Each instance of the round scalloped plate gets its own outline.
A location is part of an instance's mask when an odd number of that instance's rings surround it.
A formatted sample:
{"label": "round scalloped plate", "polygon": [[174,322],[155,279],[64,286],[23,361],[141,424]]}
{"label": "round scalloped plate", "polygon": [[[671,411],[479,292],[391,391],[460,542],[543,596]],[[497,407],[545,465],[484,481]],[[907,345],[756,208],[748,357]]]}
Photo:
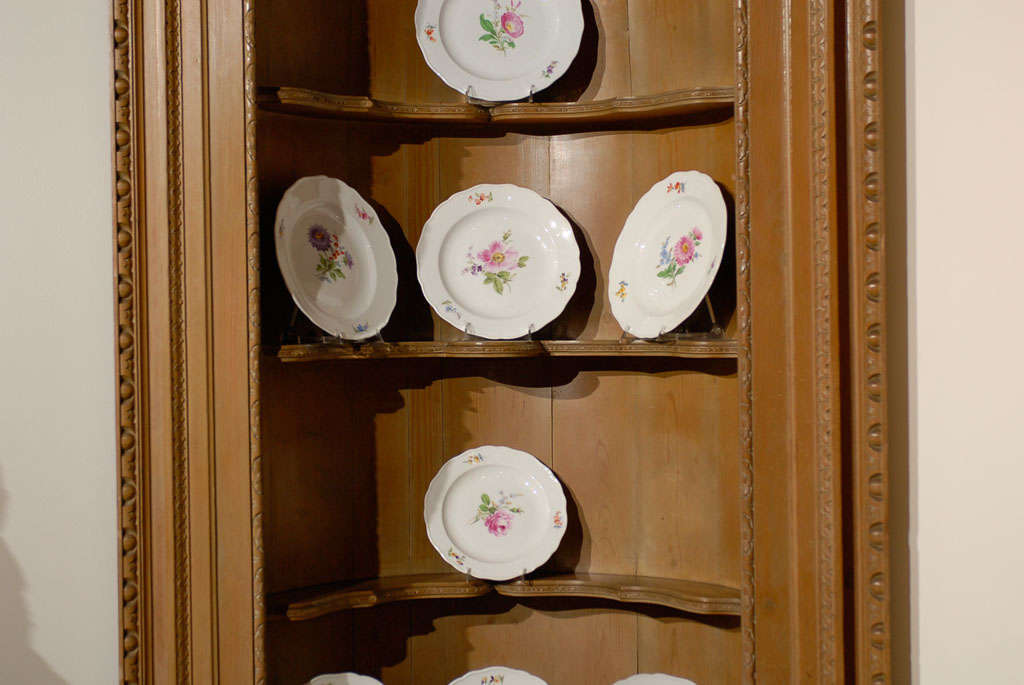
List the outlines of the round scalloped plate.
{"label": "round scalloped plate", "polygon": [[495,666],[471,671],[450,682],[449,685],[547,685],[546,681],[525,671],[499,666]]}
{"label": "round scalloped plate", "polygon": [[697,171],[675,172],[654,185],[639,201],[627,219],[614,249],[608,280],[608,294],[613,314],[626,333],[641,338],[654,338],[675,328],[698,307],[711,286],[721,263],[727,236],[727,209],[720,190],[711,177]]}
{"label": "round scalloped plate", "polygon": [[332,335],[351,340],[361,340],[377,335],[387,322],[395,306],[398,280],[395,257],[388,238],[373,207],[352,188],[340,180],[324,176],[302,177],[286,191],[279,205],[275,221],[275,243],[278,262],[286,285],[299,309],[315,324]]}
{"label": "round scalloped plate", "polygon": [[415,27],[418,44],[429,67],[449,86],[461,93],[484,101],[509,101],[522,99],[549,86],[565,73],[578,52],[584,25],[580,0],[419,0],[415,13]]}
{"label": "round scalloped plate", "polygon": [[493,339],[517,338],[538,330],[560,314],[574,293],[580,271],[579,248],[569,222],[555,206],[532,190],[508,184],[502,185],[479,185],[456,193],[436,208],[424,226],[416,251],[418,277],[425,297],[441,318],[461,330],[477,336]]}
{"label": "round scalloped plate", "polygon": [[567,522],[565,497],[561,484],[548,467],[528,453],[503,446],[482,446],[465,452],[449,460],[432,479],[424,499],[424,518],[429,539],[443,559],[461,573],[488,580],[506,580],[528,574],[548,560],[560,544]]}

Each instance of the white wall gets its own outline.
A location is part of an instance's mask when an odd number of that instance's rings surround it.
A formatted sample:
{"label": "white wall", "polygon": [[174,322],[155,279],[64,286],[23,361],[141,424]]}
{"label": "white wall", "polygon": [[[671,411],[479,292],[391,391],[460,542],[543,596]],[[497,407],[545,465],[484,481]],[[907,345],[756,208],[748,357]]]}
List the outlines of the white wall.
{"label": "white wall", "polygon": [[1024,196],[1024,75],[1024,4],[1016,0],[907,0],[908,220],[909,282],[911,600],[915,682],[930,685],[949,683],[1021,683],[1024,677],[1020,659],[1024,645],[1024,494],[1024,441],[1019,433],[1024,420],[1024,216],[1020,199]]}
{"label": "white wall", "polygon": [[3,322],[0,328],[0,684],[84,683],[110,685],[118,675],[117,566],[111,180],[111,3],[107,0],[0,1],[0,199],[0,298]]}

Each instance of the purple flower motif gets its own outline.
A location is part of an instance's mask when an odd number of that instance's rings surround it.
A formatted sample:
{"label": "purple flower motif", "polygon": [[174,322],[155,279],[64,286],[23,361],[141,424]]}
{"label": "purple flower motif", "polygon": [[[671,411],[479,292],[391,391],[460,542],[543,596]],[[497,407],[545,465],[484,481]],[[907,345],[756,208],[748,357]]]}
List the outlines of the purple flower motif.
{"label": "purple flower motif", "polygon": [[342,253],[342,261],[347,267],[352,268],[354,263],[352,258],[350,254],[346,251]]}
{"label": "purple flower motif", "polygon": [[332,237],[330,233],[321,225],[314,225],[309,228],[308,237],[310,244],[318,251],[325,252],[331,249]]}

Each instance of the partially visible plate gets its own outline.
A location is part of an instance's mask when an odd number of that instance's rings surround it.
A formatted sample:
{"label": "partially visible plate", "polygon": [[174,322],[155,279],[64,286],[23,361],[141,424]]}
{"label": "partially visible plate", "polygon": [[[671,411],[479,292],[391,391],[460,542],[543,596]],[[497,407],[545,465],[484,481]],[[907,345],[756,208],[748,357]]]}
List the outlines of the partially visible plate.
{"label": "partially visible plate", "polygon": [[711,177],[697,171],[675,172],[656,184],[641,198],[627,219],[615,246],[608,281],[608,294],[613,314],[625,332],[640,338],[652,338],[674,329],[697,308],[710,288],[722,261],[727,233],[727,210],[720,190]]}
{"label": "partially visible plate", "polygon": [[286,284],[297,306],[315,324],[332,335],[351,340],[362,340],[376,335],[386,324],[395,306],[398,280],[395,257],[388,238],[373,207],[343,181],[323,176],[301,178],[286,191],[279,205],[274,225],[277,259]]}
{"label": "partially visible plate", "polygon": [[545,681],[525,671],[503,667],[495,666],[469,672],[452,681],[448,685],[548,685]]}
{"label": "partially visible plate", "polygon": [[307,685],[382,685],[381,681],[369,676],[361,675],[353,673],[339,673],[335,674],[326,674],[315,677]]}
{"label": "partially visible plate", "polygon": [[461,330],[486,338],[505,339],[521,337],[544,326],[562,312],[575,290],[580,271],[579,248],[569,222],[553,204],[532,190],[508,184],[502,185],[479,185],[456,193],[436,208],[426,223],[416,250],[418,278],[427,300],[442,318]]}
{"label": "partially visible plate", "polygon": [[612,685],[696,685],[693,681],[664,674],[639,674],[617,681]]}
{"label": "partially visible plate", "polygon": [[482,579],[507,580],[529,573],[547,561],[560,544],[567,521],[565,496],[561,484],[548,467],[528,453],[503,446],[482,446],[465,452],[449,460],[432,479],[424,499],[424,518],[429,539],[442,558],[458,571]]}
{"label": "partially visible plate", "polygon": [[584,25],[580,0],[419,0],[415,13],[415,22],[417,41],[427,64],[446,84],[459,92],[481,100],[506,101],[522,99],[549,86],[565,73],[578,52]]}

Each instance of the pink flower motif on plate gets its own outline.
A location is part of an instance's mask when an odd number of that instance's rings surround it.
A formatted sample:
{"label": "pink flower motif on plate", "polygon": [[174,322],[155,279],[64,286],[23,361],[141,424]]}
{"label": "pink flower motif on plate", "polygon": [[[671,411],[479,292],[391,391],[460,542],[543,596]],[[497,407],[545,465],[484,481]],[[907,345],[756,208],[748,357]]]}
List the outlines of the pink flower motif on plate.
{"label": "pink flower motif on plate", "polygon": [[500,295],[505,294],[506,289],[511,289],[511,282],[515,277],[518,270],[526,267],[529,257],[520,255],[519,251],[511,246],[511,231],[506,231],[499,240],[492,241],[486,248],[474,254],[473,247],[469,248],[466,256],[467,264],[461,273],[473,276],[483,274],[483,285],[492,287]]}
{"label": "pink flower motif on plate", "polygon": [[506,34],[513,38],[518,38],[522,36],[525,30],[524,23],[521,17],[513,11],[506,11],[501,18],[501,25]]}
{"label": "pink flower motif on plate", "polygon": [[565,524],[564,518],[561,511],[557,511],[553,517],[553,528],[559,529],[563,528]]}
{"label": "pink flower motif on plate", "polygon": [[499,536],[506,536],[512,520],[511,514],[506,511],[500,510],[488,516],[485,520],[485,524],[488,530],[492,535]]}
{"label": "pink flower motif on plate", "polygon": [[520,494],[506,494],[500,490],[498,496],[492,499],[487,493],[481,494],[480,501],[471,524],[483,521],[489,533],[497,537],[502,537],[507,535],[513,522],[513,514],[520,514],[525,513],[521,508],[512,504],[512,499],[521,496]]}
{"label": "pink flower motif on plate", "polygon": [[689,236],[682,236],[673,248],[673,256],[676,262],[679,266],[683,266],[691,261],[694,257],[695,251],[694,239]]}
{"label": "pink flower motif on plate", "polygon": [[697,247],[702,243],[703,235],[699,228],[695,227],[688,233],[682,236],[670,247],[671,237],[666,237],[660,251],[660,259],[657,266],[657,277],[668,281],[667,285],[674,286],[679,275],[683,273],[689,264],[700,257]]}

